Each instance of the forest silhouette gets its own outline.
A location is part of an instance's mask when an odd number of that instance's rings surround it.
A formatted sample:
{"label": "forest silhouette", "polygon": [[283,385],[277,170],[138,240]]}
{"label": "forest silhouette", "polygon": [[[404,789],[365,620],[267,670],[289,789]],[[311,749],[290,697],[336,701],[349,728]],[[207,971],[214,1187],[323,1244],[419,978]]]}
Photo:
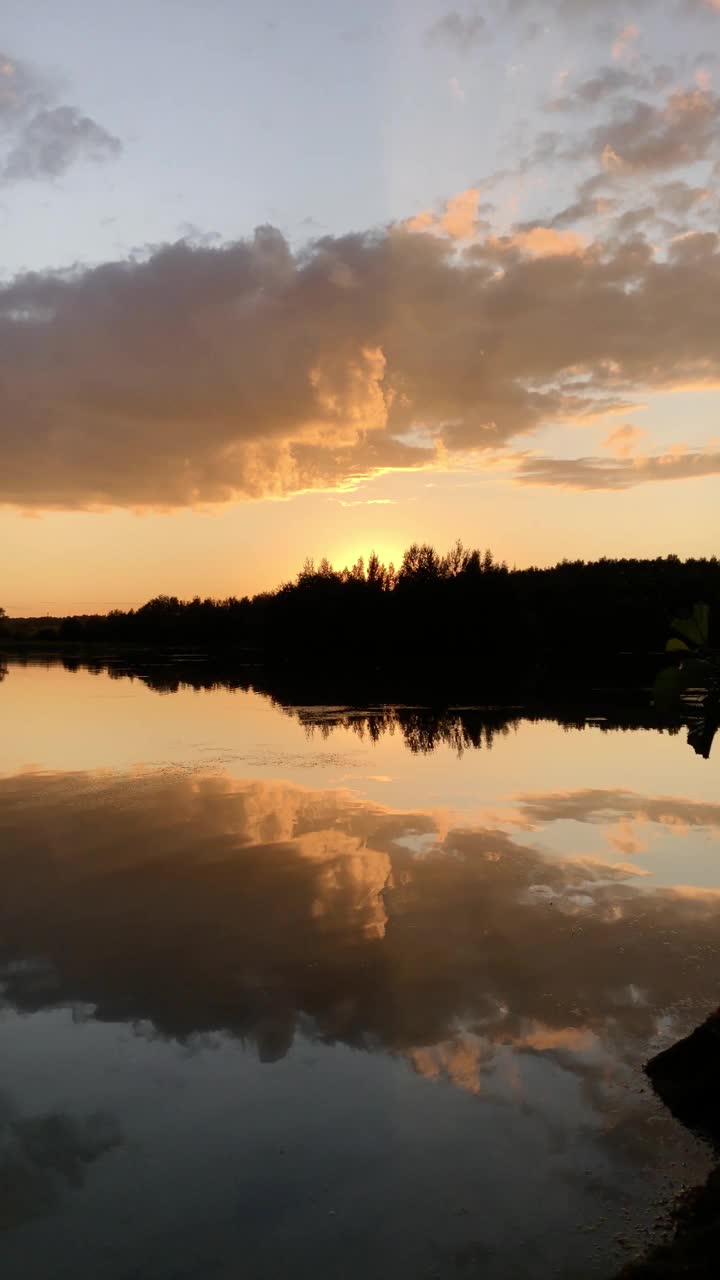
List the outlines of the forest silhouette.
{"label": "forest silhouette", "polygon": [[653,679],[672,618],[701,599],[709,604],[711,619],[720,614],[720,563],[717,558],[684,560],[674,556],[649,560],[564,561],[551,568],[512,569],[494,559],[492,552],[467,549],[459,542],[444,556],[428,544],[414,544],[405,551],[399,568],[384,565],[375,554],[339,571],[324,559],[317,566],[309,559],[293,581],[255,596],[182,600],[170,595],[158,595],[137,609],[55,619],[1,619],[4,643],[71,644],[80,649],[101,646],[159,647],[224,654],[236,662],[264,664],[285,672],[321,673],[327,681],[335,671],[347,679],[383,680],[424,687],[434,683],[531,689],[567,680],[633,686]]}

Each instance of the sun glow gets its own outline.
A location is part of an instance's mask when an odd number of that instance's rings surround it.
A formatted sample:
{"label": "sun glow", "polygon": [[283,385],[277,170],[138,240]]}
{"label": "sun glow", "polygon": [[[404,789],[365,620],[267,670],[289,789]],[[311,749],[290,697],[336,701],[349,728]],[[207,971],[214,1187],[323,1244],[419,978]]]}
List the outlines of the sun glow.
{"label": "sun glow", "polygon": [[394,542],[384,538],[359,538],[346,542],[340,542],[338,548],[333,554],[328,556],[334,569],[341,570],[346,567],[352,568],[361,558],[366,569],[370,555],[374,551],[382,564],[388,567],[391,563],[397,568],[401,562],[407,540]]}

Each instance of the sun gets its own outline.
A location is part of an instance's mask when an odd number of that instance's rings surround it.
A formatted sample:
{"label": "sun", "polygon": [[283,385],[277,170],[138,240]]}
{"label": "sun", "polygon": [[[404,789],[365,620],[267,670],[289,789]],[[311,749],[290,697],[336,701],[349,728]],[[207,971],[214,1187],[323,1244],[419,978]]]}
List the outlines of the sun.
{"label": "sun", "polygon": [[400,541],[392,541],[386,538],[374,538],[370,535],[363,539],[358,538],[351,541],[341,543],[339,547],[330,558],[331,562],[336,570],[341,570],[346,567],[351,568],[362,558],[365,567],[373,550],[381,562],[386,567],[392,564],[397,568],[403,558],[404,546]]}

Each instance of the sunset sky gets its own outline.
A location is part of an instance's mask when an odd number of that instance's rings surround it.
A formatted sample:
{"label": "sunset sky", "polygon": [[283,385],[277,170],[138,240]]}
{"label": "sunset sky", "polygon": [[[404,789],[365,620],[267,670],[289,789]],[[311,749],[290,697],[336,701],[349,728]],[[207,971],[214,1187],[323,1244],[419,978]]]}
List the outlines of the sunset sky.
{"label": "sunset sky", "polygon": [[443,550],[458,537],[518,566],[580,556],[712,555],[720,552],[720,0],[457,0],[168,0],[4,0],[0,25],[0,532],[4,554],[0,602],[10,614],[85,612],[136,604],[156,593],[243,595],[293,577],[307,554],[343,565],[372,550],[396,562],[410,540],[431,540]]}

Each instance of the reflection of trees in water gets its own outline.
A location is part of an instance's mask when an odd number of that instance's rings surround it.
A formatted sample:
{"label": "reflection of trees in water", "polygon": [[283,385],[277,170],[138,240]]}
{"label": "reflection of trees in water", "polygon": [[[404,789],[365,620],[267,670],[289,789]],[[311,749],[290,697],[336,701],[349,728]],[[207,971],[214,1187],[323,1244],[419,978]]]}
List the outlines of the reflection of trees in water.
{"label": "reflection of trees in water", "polygon": [[441,746],[447,746],[461,756],[466,750],[491,749],[495,736],[506,736],[521,723],[521,716],[506,712],[479,708],[438,710],[422,707],[390,707],[363,710],[348,709],[334,711],[321,708],[283,708],[290,714],[298,717],[311,734],[318,731],[325,740],[337,729],[350,730],[362,740],[378,741],[386,735],[400,734],[409,750],[414,753],[427,754]]}
{"label": "reflection of trees in water", "polygon": [[614,706],[587,704],[581,709],[571,705],[527,703],[520,706],[492,706],[440,707],[393,704],[380,706],[325,706],[319,703],[311,705],[306,701],[296,703],[282,702],[270,691],[253,686],[257,692],[266,693],[285,714],[300,720],[309,732],[320,732],[326,739],[337,729],[346,729],[376,742],[386,735],[400,734],[410,752],[423,754],[431,752],[441,745],[450,747],[460,756],[467,750],[491,749],[496,738],[507,736],[525,721],[555,723],[566,729],[584,731],[590,728],[604,733],[653,729],[675,735],[680,732],[681,724],[658,716],[645,702]]}
{"label": "reflection of trees in water", "polygon": [[32,657],[18,660],[47,667],[61,662],[66,670],[105,674],[115,680],[136,679],[159,694],[175,694],[183,689],[254,692],[266,697],[283,713],[300,721],[310,733],[319,733],[326,739],[336,730],[348,730],[375,743],[387,735],[399,734],[412,753],[426,754],[443,745],[460,755],[467,750],[490,749],[495,739],[516,729],[522,721],[547,721],[581,731],[591,726],[597,731],[606,732],[654,729],[677,734],[686,722],[661,716],[649,705],[646,697],[611,705],[602,696],[577,704],[525,702],[521,705],[424,705],[398,701],[376,702],[363,697],[347,699],[348,687],[345,681],[341,699],[335,686],[304,684],[258,667],[220,664],[197,657],[129,659],[110,655],[96,661],[69,657]]}

